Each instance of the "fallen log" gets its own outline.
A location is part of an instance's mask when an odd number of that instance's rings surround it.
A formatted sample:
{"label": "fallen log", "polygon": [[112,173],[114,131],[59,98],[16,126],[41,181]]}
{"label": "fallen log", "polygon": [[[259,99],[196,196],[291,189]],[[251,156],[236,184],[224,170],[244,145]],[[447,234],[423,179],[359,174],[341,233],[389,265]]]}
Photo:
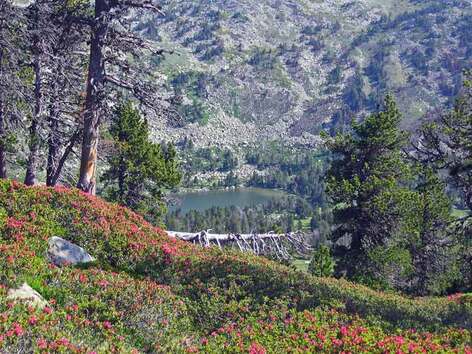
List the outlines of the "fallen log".
{"label": "fallen log", "polygon": [[249,252],[254,254],[274,257],[280,260],[290,260],[293,253],[305,256],[311,253],[312,247],[307,243],[306,238],[307,235],[301,232],[295,232],[283,234],[276,234],[272,232],[260,234],[255,233],[249,234],[238,234],[234,233],[222,234],[211,234],[209,230],[196,233],[168,231],[169,236],[183,240],[204,247],[209,247],[214,246],[222,249],[226,247],[238,249],[242,252]]}

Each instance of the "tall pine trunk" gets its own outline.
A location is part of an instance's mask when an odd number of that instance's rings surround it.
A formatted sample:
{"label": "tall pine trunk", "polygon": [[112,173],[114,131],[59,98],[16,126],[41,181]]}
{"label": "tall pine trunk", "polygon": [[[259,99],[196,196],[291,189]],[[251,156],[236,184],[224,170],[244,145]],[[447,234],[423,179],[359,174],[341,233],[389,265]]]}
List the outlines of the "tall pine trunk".
{"label": "tall pine trunk", "polygon": [[79,181],[77,187],[86,193],[95,194],[96,184],[97,153],[99,138],[99,129],[101,121],[100,116],[100,100],[99,93],[103,92],[103,88],[105,79],[104,74],[104,59],[103,52],[105,44],[104,42],[108,30],[109,24],[108,14],[110,10],[109,0],[95,0],[95,16],[96,22],[93,27],[91,39],[89,59],[89,66],[86,91],[84,118],[84,124],[80,170]]}
{"label": "tall pine trunk", "polygon": [[58,100],[57,83],[53,83],[53,89],[52,87],[53,96],[49,106],[49,113],[47,118],[49,127],[48,146],[48,151],[46,171],[46,186],[55,186],[57,180],[55,177],[57,168],[58,168],[60,148],[60,140],[58,135],[59,121],[58,122],[59,117]]}
{"label": "tall pine trunk", "polygon": [[[1,98],[0,99],[0,179],[4,179],[7,178],[6,158],[5,143],[6,134],[5,119],[5,111],[3,102]],[[1,56],[0,59],[1,61]]]}
{"label": "tall pine trunk", "polygon": [[[30,143],[29,141],[30,148],[25,179],[24,183],[30,186],[36,184],[37,180],[36,176],[39,160],[39,145],[40,141],[38,131],[40,118],[41,120],[42,110],[42,72],[40,55],[38,52],[35,56],[34,64],[35,82],[34,96],[35,104],[29,135]],[[35,50],[39,51],[39,47]]]}
{"label": "tall pine trunk", "polygon": [[[4,102],[2,96],[2,92],[0,92],[0,179],[4,179],[7,178],[6,157],[6,148],[5,144],[6,132],[6,124],[5,109]],[[0,48],[0,77],[3,77],[2,73],[3,69],[3,58],[4,52],[3,48]]]}

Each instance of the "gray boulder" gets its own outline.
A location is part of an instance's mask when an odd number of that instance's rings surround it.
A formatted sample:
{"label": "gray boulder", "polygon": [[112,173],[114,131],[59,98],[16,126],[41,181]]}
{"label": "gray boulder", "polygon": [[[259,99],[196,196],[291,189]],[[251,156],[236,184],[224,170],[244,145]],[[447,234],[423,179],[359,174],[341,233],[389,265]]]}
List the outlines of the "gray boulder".
{"label": "gray boulder", "polygon": [[69,265],[76,265],[76,264],[93,262],[95,259],[82,248],[70,242],[59,237],[51,237],[48,242],[49,246],[48,253],[48,257],[51,262],[58,266]]}
{"label": "gray boulder", "polygon": [[38,292],[33,289],[25,282],[20,288],[16,289],[9,289],[7,296],[7,300],[15,302],[23,302],[36,308],[42,309],[49,304]]}

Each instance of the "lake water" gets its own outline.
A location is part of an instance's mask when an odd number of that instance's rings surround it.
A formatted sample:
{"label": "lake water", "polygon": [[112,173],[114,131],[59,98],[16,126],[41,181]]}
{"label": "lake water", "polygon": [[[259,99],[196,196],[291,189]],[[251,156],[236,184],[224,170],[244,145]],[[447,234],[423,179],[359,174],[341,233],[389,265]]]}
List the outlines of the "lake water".
{"label": "lake water", "polygon": [[211,208],[215,206],[222,207],[236,206],[243,207],[264,204],[274,199],[279,199],[288,196],[287,193],[279,190],[275,190],[259,188],[236,188],[238,189],[217,190],[179,194],[170,196],[173,200],[175,198],[180,200],[180,204],[169,207],[169,211],[174,211],[180,208],[184,214],[191,210],[203,211]]}

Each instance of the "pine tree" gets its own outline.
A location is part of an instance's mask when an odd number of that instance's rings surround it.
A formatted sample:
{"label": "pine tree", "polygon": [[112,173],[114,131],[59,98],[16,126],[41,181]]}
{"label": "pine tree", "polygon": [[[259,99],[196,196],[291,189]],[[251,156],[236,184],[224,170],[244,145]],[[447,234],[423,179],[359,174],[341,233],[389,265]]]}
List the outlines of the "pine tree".
{"label": "pine tree", "polygon": [[[399,129],[401,116],[392,97],[388,96],[385,100],[385,109],[368,117],[362,123],[352,123],[352,133],[338,135],[334,138],[325,137],[327,146],[333,154],[335,159],[327,175],[327,193],[333,203],[336,228],[332,236],[337,245],[335,255],[340,258],[337,268],[337,273],[369,283],[382,281],[383,261],[397,262],[393,240],[400,231],[402,224],[398,206],[409,196],[402,184],[410,174],[410,169],[402,150],[407,141],[407,135]],[[378,251],[386,249],[392,247],[392,257],[377,257]]]}
{"label": "pine tree", "polygon": [[438,170],[446,171],[449,183],[459,192],[464,206],[468,209],[467,215],[456,222],[454,226],[460,249],[461,259],[461,268],[459,272],[462,276],[463,280],[457,284],[457,291],[472,291],[472,284],[472,243],[472,71],[465,72],[464,87],[460,96],[457,100],[453,109],[449,112],[444,112],[433,117],[432,121],[427,121],[422,125],[419,141],[415,145],[420,159],[425,163],[431,164]]}
{"label": "pine tree", "polygon": [[9,0],[0,0],[0,178],[7,178],[7,157],[12,150],[15,139],[13,126],[16,120],[25,115],[23,107],[27,96],[27,85],[22,77],[24,66],[23,62],[27,61],[26,52],[27,45],[26,34],[26,20],[23,12],[14,6],[13,2]]}
{"label": "pine tree", "polygon": [[141,117],[139,113],[133,106],[130,101],[118,107],[110,129],[117,150],[108,159],[109,167],[103,176],[103,181],[108,185],[105,189],[105,194],[110,200],[118,202],[132,209],[142,213],[155,222],[159,221],[165,209],[162,199],[164,190],[176,186],[180,180],[175,149],[170,145],[165,147],[151,142],[149,138],[149,131],[147,121]]}
{"label": "pine tree", "polygon": [[424,123],[421,130],[421,137],[419,142],[416,147],[423,161],[434,164],[437,169],[445,169],[448,173],[450,181],[461,192],[465,206],[472,212],[472,70],[465,73],[464,87],[462,95],[458,98],[452,111],[440,114],[431,121]]}
{"label": "pine tree", "polygon": [[417,185],[415,189],[416,193],[416,198],[411,209],[411,232],[408,240],[410,252],[412,257],[413,272],[411,277],[408,281],[408,289],[404,289],[416,295],[442,294],[453,282],[458,271],[456,267],[457,261],[457,253],[454,248],[456,244],[448,228],[451,220],[451,202],[445,192],[445,185],[429,166],[420,166]]}
{"label": "pine tree", "polygon": [[[143,67],[143,61],[135,59],[146,57],[163,55],[164,50],[140,36],[137,32],[132,30],[135,18],[132,14],[138,11],[157,14],[163,14],[161,7],[152,0],[130,0],[126,1],[96,0],[91,3],[88,14],[77,19],[84,25],[89,25],[90,31],[88,69],[83,117],[83,133],[79,179],[77,187],[85,192],[94,194],[96,187],[96,176],[100,127],[104,116],[106,116],[108,106],[104,103],[116,97],[116,93],[125,91],[153,110],[164,118],[176,117],[164,102],[164,97],[156,84],[159,80],[155,79],[150,71]],[[138,69],[137,63],[141,64]]]}

